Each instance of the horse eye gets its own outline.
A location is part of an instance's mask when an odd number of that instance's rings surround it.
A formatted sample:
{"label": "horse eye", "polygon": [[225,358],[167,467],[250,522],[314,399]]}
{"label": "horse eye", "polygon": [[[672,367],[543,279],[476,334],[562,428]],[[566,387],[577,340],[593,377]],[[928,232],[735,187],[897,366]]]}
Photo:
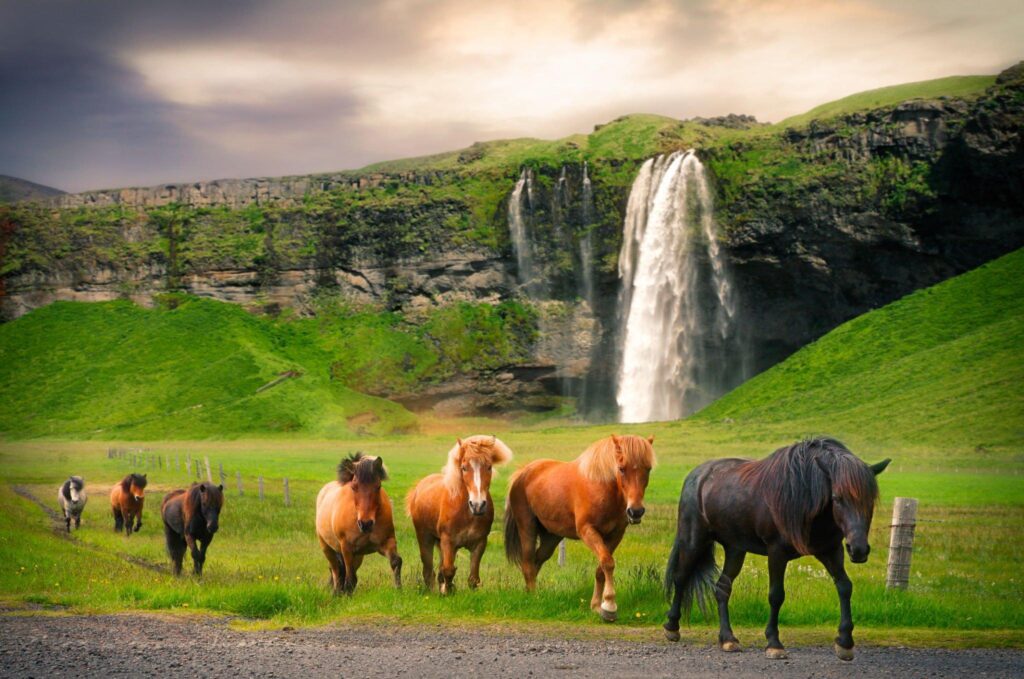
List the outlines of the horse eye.
{"label": "horse eye", "polygon": [[622,466],[621,465],[618,469],[620,473],[625,474],[626,472],[626,467]]}
{"label": "horse eye", "polygon": [[462,472],[467,472],[468,470],[469,469],[465,466],[462,466],[461,469]]}

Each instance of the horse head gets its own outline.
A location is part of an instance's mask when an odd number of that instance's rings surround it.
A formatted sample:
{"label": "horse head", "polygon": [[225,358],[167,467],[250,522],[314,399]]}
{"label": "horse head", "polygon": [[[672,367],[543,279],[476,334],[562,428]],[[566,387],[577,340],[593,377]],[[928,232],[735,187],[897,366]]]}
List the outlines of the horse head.
{"label": "horse head", "polygon": [[77,476],[70,476],[67,485],[68,494],[72,502],[77,503],[80,501],[82,491],[84,486],[84,482],[82,478]]}
{"label": "horse head", "polygon": [[142,501],[144,497],[144,490],[147,484],[146,474],[131,474],[130,491],[132,497],[137,501]]}
{"label": "horse head", "polygon": [[622,436],[612,435],[611,439],[615,449],[616,479],[626,502],[626,516],[629,524],[639,524],[645,512],[644,496],[655,461],[653,447],[654,437]]}
{"label": "horse head", "polygon": [[357,526],[361,533],[368,533],[372,531],[381,502],[381,489],[382,481],[388,478],[381,457],[365,456],[361,453],[356,453],[343,461],[339,469],[339,481],[343,484],[350,484],[354,495]]}
{"label": "horse head", "polygon": [[222,508],[224,500],[223,491],[223,485],[219,485],[215,486],[207,483],[202,483],[199,487],[199,501],[201,513],[205,520],[207,529],[211,535],[216,533],[219,527],[219,514]]}
{"label": "horse head", "polygon": [[463,486],[467,492],[469,510],[473,516],[483,516],[488,508],[489,490],[493,475],[493,466],[509,461],[513,455],[506,445],[492,436],[475,436],[465,440],[457,439],[457,446],[449,463],[457,467]]}
{"label": "horse head", "polygon": [[852,455],[835,456],[830,464],[820,457],[814,459],[827,478],[831,489],[830,499],[832,518],[843,534],[847,552],[853,563],[865,563],[871,550],[868,538],[875,504],[878,496],[878,489],[875,477],[884,471],[892,460],[888,459],[871,466]]}

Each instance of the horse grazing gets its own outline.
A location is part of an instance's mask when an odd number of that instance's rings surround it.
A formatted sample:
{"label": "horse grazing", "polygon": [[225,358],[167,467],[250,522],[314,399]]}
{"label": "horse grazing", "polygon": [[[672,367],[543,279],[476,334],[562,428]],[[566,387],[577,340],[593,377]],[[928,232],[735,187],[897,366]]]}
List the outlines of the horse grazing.
{"label": "horse grazing", "polygon": [[643,498],[655,460],[652,438],[613,435],[594,443],[574,461],[536,460],[512,475],[505,511],[505,548],[507,559],[521,566],[528,592],[535,590],[538,571],[551,556],[562,538],[581,539],[599,559],[591,608],[607,622],[615,621],[617,613],[613,575],[615,565],[613,554],[624,534],[627,524],[639,524],[644,513]]}
{"label": "horse grazing", "polygon": [[[144,490],[147,484],[146,474],[139,475],[131,472],[111,488],[110,495],[111,506],[115,524],[114,529],[117,533],[124,529],[127,537],[134,531],[138,531],[142,525],[142,515],[144,503]],[[132,525],[133,521],[137,522],[133,529]]]}
{"label": "horse grazing", "polygon": [[471,589],[480,584],[479,568],[493,521],[494,512],[490,489],[494,465],[506,463],[512,458],[512,451],[494,436],[476,435],[463,440],[459,439],[449,452],[447,463],[440,474],[433,474],[420,480],[407,496],[406,507],[414,525],[419,546],[425,586],[432,589],[434,579],[433,560],[435,547],[440,546],[441,563],[438,579],[441,594],[447,594],[454,589],[455,556],[458,549],[465,548],[470,551],[470,571],[468,582]]}
{"label": "horse grazing", "polygon": [[87,496],[84,485],[84,480],[79,476],[71,476],[62,485],[58,492],[58,501],[66,524],[67,532],[71,533],[71,522],[74,520],[76,530],[80,525],[81,515],[87,500]]}
{"label": "horse grazing", "polygon": [[206,559],[206,552],[215,534],[219,528],[219,516],[224,504],[223,486],[210,483],[194,483],[187,489],[178,489],[170,492],[164,497],[161,507],[161,516],[163,521],[167,551],[172,561],[175,575],[181,575],[182,563],[186,548],[191,551],[195,575],[200,576]]}
{"label": "horse grazing", "polygon": [[[841,442],[827,438],[815,438],[781,448],[763,460],[721,459],[701,463],[685,479],[679,504],[677,533],[665,576],[666,591],[674,593],[665,628],[667,639],[678,642],[681,607],[689,614],[694,600],[704,612],[715,597],[720,621],[719,645],[726,652],[741,650],[729,621],[728,605],[733,583],[741,569],[747,552],[768,556],[770,617],[766,630],[768,659],[788,657],[779,637],[778,616],[785,597],[784,578],[788,561],[811,554],[823,564],[835,583],[840,602],[841,618],[833,650],[841,660],[853,660],[853,644],[850,602],[853,586],[844,569],[843,540],[853,563],[865,563],[869,553],[868,535],[878,494],[876,478],[890,462],[889,458],[871,467],[852,454]],[[717,541],[724,547],[725,561],[719,578],[712,545]]]}
{"label": "horse grazing", "polygon": [[381,485],[388,477],[381,458],[356,453],[343,460],[338,466],[338,480],[327,483],[319,492],[316,504],[316,530],[322,550],[329,563],[334,593],[352,593],[357,583],[357,572],[365,555],[376,552],[388,557],[395,587],[401,587],[401,559],[397,551],[391,501]]}

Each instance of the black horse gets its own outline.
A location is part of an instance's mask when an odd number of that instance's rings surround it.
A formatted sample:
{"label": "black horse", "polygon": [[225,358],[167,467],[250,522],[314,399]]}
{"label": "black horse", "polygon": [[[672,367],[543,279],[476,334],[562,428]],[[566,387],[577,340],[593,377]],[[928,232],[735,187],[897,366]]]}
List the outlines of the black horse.
{"label": "black horse", "polygon": [[[852,454],[841,442],[827,438],[815,438],[781,448],[763,460],[719,459],[701,464],[686,477],[679,502],[677,534],[668,564],[664,585],[673,599],[664,628],[669,641],[678,641],[681,608],[688,616],[694,602],[705,612],[713,597],[717,602],[720,626],[719,642],[723,651],[741,650],[729,621],[728,604],[734,580],[741,570],[747,551],[768,556],[770,617],[766,629],[767,657],[776,659],[788,657],[778,635],[778,616],[785,597],[784,578],[788,562],[808,554],[819,559],[833,579],[840,599],[841,619],[834,647],[837,656],[844,661],[853,659],[853,625],[850,606],[852,584],[844,569],[843,539],[852,562],[865,563],[869,552],[868,535],[879,490],[875,477],[889,465],[889,458],[871,467]],[[713,542],[722,544],[726,556],[720,576],[715,563]]]}
{"label": "black horse", "polygon": [[208,548],[219,528],[219,515],[224,505],[223,486],[209,483],[194,483],[187,489],[178,489],[167,494],[162,502],[161,513],[164,525],[167,551],[171,559],[175,575],[181,575],[184,555],[187,549],[191,551],[195,574],[201,576]]}

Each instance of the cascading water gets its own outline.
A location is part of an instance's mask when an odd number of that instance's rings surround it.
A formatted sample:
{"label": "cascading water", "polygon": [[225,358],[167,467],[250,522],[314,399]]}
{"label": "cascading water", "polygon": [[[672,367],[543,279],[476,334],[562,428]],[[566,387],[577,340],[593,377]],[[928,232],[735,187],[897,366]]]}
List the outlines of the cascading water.
{"label": "cascading water", "polygon": [[620,316],[626,320],[620,336],[621,358],[616,398],[621,422],[641,422],[679,418],[709,403],[735,382],[736,372],[732,366],[738,354],[735,301],[731,282],[717,239],[711,194],[704,167],[692,150],[649,159],[643,164],[633,184],[628,201],[618,268],[621,281]]}
{"label": "cascading water", "polygon": [[591,230],[594,214],[594,204],[592,186],[588,171],[588,165],[585,160],[583,168],[582,189],[582,220],[583,232],[579,242],[582,278],[583,296],[593,311],[595,301],[594,296],[593,263],[593,250]]}
{"label": "cascading water", "polygon": [[[515,186],[508,203],[508,224],[513,248],[516,258],[518,277],[520,284],[529,285],[534,276],[534,269],[531,245],[527,228],[526,214],[532,203],[532,175],[528,168],[524,168]],[[524,207],[524,188],[526,192],[526,198],[528,205]]]}

